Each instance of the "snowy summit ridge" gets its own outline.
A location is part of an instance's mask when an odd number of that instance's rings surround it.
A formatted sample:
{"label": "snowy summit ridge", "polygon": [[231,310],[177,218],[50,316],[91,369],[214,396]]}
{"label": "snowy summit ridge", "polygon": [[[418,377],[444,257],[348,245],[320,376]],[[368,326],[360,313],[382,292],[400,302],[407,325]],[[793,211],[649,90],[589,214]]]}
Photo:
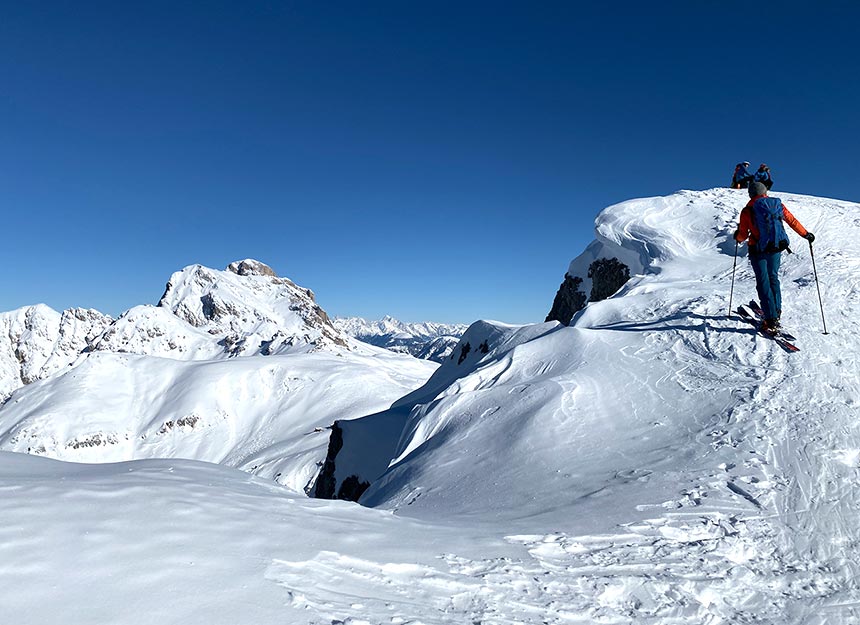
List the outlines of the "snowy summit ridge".
{"label": "snowy summit ridge", "polygon": [[43,304],[21,308],[10,312],[0,313],[0,400],[5,399],[14,389],[51,375],[72,364],[82,352],[92,349],[113,320],[108,316],[91,309],[73,308],[60,313]]}
{"label": "snowy summit ridge", "polygon": [[[354,493],[347,485],[362,484],[360,503],[437,523],[488,524],[528,550],[523,567],[538,573],[544,588],[527,601],[541,618],[519,616],[521,622],[565,622],[570,614],[586,622],[713,623],[850,623],[857,619],[860,520],[857,515],[860,456],[860,340],[852,328],[860,315],[860,206],[854,203],[773,191],[816,237],[815,254],[829,333],[824,336],[809,245],[791,235],[795,253],[782,258],[783,324],[796,335],[801,351],[791,355],[728,312],[737,219],[748,198],[745,190],[711,189],[628,201],[605,209],[596,219],[596,240],[566,268],[587,299],[568,326],[555,322],[518,327],[487,321],[473,323],[452,354],[423,386],[378,415],[341,423],[338,454],[331,446],[326,464],[330,493]],[[734,303],[756,298],[752,270],[741,247],[735,276]],[[595,267],[627,270],[628,278],[607,294],[607,283],[585,282]],[[502,597],[488,614],[517,623],[517,608]],[[374,463],[359,453],[372,442],[388,456]],[[559,594],[546,591],[556,582]]]}

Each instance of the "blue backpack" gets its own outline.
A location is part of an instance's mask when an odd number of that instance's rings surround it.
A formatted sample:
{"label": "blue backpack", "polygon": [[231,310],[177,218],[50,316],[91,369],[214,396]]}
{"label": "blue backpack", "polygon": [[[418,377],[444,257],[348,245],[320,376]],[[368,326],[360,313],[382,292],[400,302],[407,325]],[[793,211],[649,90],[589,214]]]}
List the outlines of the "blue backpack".
{"label": "blue backpack", "polygon": [[759,233],[759,238],[756,245],[757,251],[768,253],[780,252],[789,248],[789,240],[782,223],[783,207],[781,200],[774,197],[762,197],[757,199],[752,208],[754,220]]}

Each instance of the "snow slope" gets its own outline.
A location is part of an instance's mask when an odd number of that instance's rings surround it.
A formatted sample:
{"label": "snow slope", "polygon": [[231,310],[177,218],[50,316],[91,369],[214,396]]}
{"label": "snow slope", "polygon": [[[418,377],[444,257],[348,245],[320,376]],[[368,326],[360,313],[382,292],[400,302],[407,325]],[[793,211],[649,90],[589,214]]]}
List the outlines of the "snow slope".
{"label": "snow slope", "polygon": [[[536,501],[531,514],[541,513],[547,501],[577,501],[596,488],[625,491],[618,474],[674,469],[719,453],[694,438],[742,414],[773,413],[764,399],[793,412],[791,397],[806,411],[819,411],[821,387],[845,385],[844,366],[853,362],[856,340],[848,322],[857,316],[860,255],[856,204],[778,193],[802,222],[819,237],[817,261],[824,294],[830,305],[829,336],[823,336],[808,244],[794,235],[795,253],[783,261],[784,324],[800,336],[801,355],[787,355],[773,342],[755,335],[750,327],[726,316],[734,248],[731,235],[747,195],[733,190],[716,189],[626,202],[603,211],[597,220],[597,241],[585,254],[593,259],[595,250],[631,262],[632,279],[610,300],[588,304],[569,327],[558,327],[512,347],[504,345],[510,330],[491,323],[467,332],[472,349],[460,366],[447,361],[427,383],[433,401],[422,401],[412,414],[390,471],[365,497],[368,504],[395,507],[423,492],[411,510],[434,507],[471,513],[491,509],[511,518],[525,513],[521,501]],[[743,260],[738,263],[735,303],[755,297],[751,267]],[[464,374],[438,393],[436,378],[451,378],[460,367]],[[792,378],[813,369],[820,372],[806,384]],[[666,486],[665,482],[651,478],[638,492]],[[785,372],[792,383],[774,384],[775,372]],[[852,408],[851,394],[837,395],[836,402]],[[487,354],[476,353],[475,343],[487,342]],[[484,488],[489,482],[504,485],[499,490]],[[461,479],[455,484],[448,477],[453,470]],[[741,467],[736,457],[727,461]]]}
{"label": "snow slope", "polygon": [[[597,242],[585,254],[630,262],[632,278],[613,298],[589,304],[568,328],[554,323],[520,326],[478,321],[423,387],[397,400],[393,409],[405,408],[400,436],[362,501],[372,511],[343,502],[314,500],[225,467],[166,460],[81,467],[18,454],[0,454],[0,549],[0,603],[15,623],[43,622],[58,614],[68,623],[152,623],[202,621],[209,623],[641,623],[664,625],[807,624],[860,623],[860,381],[857,338],[852,327],[860,312],[860,207],[854,203],[775,192],[817,237],[815,250],[830,335],[823,335],[808,246],[798,239],[783,265],[784,323],[797,334],[801,353],[789,354],[726,314],[734,249],[731,234],[746,197],[743,191],[715,189],[626,202],[606,209],[597,219]],[[744,259],[738,259],[735,302],[754,297],[753,274]],[[345,432],[343,452],[362,459]],[[374,418],[366,418],[364,435],[373,435]]]}
{"label": "snow slope", "polygon": [[[453,531],[435,530],[436,538],[427,538],[427,526],[349,504],[312,499],[241,472],[216,465],[178,460],[151,460],[120,464],[78,465],[0,451],[0,552],[0,589],[2,622],[23,625],[62,623],[68,625],[160,625],[186,623],[218,625],[301,623],[443,623],[467,618],[475,609],[470,606],[470,595],[481,588],[480,580],[452,572],[434,556],[436,540],[453,548],[462,541]],[[350,614],[370,614],[372,621],[351,619]]]}
{"label": "snow slope", "polygon": [[316,474],[318,463],[324,459],[328,442],[327,429],[335,419],[357,418],[387,408],[392,402],[425,379],[432,370],[432,363],[367,348],[368,352],[339,355],[320,353],[187,362],[141,355],[94,352],[66,373],[21,388],[0,409],[0,449],[29,453],[78,462],[102,463],[144,458],[188,458],[224,464],[277,480],[297,490],[307,487]]}

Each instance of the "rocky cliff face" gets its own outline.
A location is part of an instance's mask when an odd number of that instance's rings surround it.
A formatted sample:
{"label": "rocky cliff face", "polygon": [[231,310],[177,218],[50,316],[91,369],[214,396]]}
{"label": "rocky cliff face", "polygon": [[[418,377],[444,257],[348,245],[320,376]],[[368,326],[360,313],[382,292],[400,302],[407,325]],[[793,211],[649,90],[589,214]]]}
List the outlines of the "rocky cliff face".
{"label": "rocky cliff face", "polygon": [[91,348],[112,321],[110,317],[93,310],[77,308],[67,310],[60,313],[44,305],[35,305],[0,314],[0,400],[4,400],[17,388],[49,376],[63,369],[74,362],[82,352]]}

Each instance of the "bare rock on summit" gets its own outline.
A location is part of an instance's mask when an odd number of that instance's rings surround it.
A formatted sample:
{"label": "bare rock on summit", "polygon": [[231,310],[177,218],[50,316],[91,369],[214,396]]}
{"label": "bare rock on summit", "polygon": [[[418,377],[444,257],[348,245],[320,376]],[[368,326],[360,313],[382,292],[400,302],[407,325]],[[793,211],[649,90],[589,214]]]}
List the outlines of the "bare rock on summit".
{"label": "bare rock on summit", "polygon": [[277,274],[267,265],[259,261],[252,259],[247,259],[240,261],[236,261],[228,265],[227,270],[240,276],[253,276],[251,275],[277,277]]}

